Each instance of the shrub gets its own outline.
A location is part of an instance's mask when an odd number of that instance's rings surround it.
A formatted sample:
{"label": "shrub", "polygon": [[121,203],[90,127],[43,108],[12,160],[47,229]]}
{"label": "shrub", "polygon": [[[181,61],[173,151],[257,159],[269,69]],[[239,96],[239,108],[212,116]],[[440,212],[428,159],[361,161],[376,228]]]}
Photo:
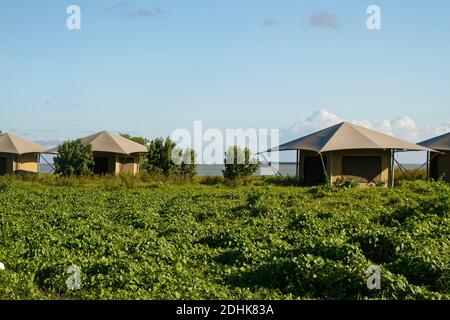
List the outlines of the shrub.
{"label": "shrub", "polygon": [[221,184],[225,181],[224,180],[222,176],[206,176],[204,177],[199,177],[199,180],[198,180],[200,184],[209,185],[216,185]]}
{"label": "shrub", "polygon": [[147,158],[146,168],[147,172],[154,174],[162,174],[165,176],[174,175],[178,175],[191,177],[195,177],[197,168],[196,161],[196,155],[193,149],[189,149],[185,151],[180,148],[168,137],[164,140],[163,138],[158,138],[150,142]]}
{"label": "shrub", "polygon": [[224,178],[231,180],[241,177],[246,177],[251,176],[257,171],[259,167],[259,163],[253,158],[249,149],[247,148],[242,149],[235,145],[229,148],[224,161],[225,166],[225,170],[223,170],[223,174]]}
{"label": "shrub", "polygon": [[180,175],[184,176],[191,177],[191,178],[197,175],[197,171],[196,156],[195,150],[191,149],[187,149],[183,154],[183,158],[181,163],[177,167],[177,173]]}
{"label": "shrub", "polygon": [[357,187],[359,184],[356,180],[346,177],[342,177],[344,178],[339,178],[334,182],[334,186],[340,188],[349,189]]}
{"label": "shrub", "polygon": [[0,180],[0,193],[5,192],[11,189],[12,186],[10,181],[6,180]]}
{"label": "shrub", "polygon": [[54,158],[55,169],[55,173],[60,174],[66,176],[80,176],[92,174],[93,170],[94,163],[93,154],[90,144],[84,145],[80,139],[77,140],[64,142],[58,149],[58,156]]}

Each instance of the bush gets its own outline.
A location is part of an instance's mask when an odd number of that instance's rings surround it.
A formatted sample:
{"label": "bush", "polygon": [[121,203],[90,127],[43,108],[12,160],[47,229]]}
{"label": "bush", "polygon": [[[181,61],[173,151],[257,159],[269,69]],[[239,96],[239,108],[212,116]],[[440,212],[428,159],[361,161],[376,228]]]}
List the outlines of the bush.
{"label": "bush", "polygon": [[235,145],[229,148],[224,161],[225,166],[225,170],[223,170],[223,174],[224,178],[231,180],[241,177],[246,177],[251,176],[257,171],[259,167],[259,162],[252,158],[251,151],[247,148],[242,149]]}
{"label": "bush", "polygon": [[221,176],[207,176],[203,177],[199,177],[198,181],[200,184],[209,185],[216,185],[223,184],[224,182],[224,178]]}
{"label": "bush", "polygon": [[165,139],[159,138],[151,141],[149,145],[149,151],[147,155],[147,159],[146,168],[147,172],[154,174],[163,174],[164,176],[177,175],[190,177],[194,177],[197,173],[196,156],[195,151],[191,149],[183,150],[176,146],[176,144],[169,137]]}
{"label": "bush", "polygon": [[334,186],[340,188],[349,189],[357,187],[359,185],[358,181],[355,180],[350,178],[344,177],[343,178],[339,178],[334,182]]}
{"label": "bush", "polygon": [[54,158],[55,169],[55,173],[60,174],[66,176],[79,176],[88,175],[92,174],[93,170],[94,163],[93,154],[90,144],[84,145],[80,139],[77,140],[64,142],[58,149],[58,155]]}
{"label": "bush", "polygon": [[191,149],[187,149],[183,154],[183,158],[181,163],[177,167],[177,173],[180,175],[188,177],[193,177],[197,175],[197,171],[196,156],[195,150]]}
{"label": "bush", "polygon": [[6,180],[2,180],[4,179],[0,180],[0,193],[6,192],[6,191],[10,190],[12,186],[10,181]]}

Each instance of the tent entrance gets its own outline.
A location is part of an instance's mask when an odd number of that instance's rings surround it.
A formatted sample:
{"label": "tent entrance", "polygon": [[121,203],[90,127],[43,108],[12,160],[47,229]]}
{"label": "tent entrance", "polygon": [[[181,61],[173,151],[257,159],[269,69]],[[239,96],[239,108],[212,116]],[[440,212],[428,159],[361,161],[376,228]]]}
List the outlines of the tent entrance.
{"label": "tent entrance", "polygon": [[436,157],[431,158],[430,163],[430,177],[436,180],[439,178],[439,173],[438,160],[438,156],[434,156]]}
{"label": "tent entrance", "polygon": [[440,172],[440,176],[444,175],[443,176],[443,180],[447,182],[450,182],[450,157],[449,153],[448,153],[441,155],[441,161]]}
{"label": "tent entrance", "polygon": [[94,174],[99,174],[99,175],[108,173],[108,158],[106,157],[95,157],[94,160]]}
{"label": "tent entrance", "polygon": [[443,181],[450,182],[450,153],[445,153],[447,154],[434,154],[434,155],[430,160],[429,176],[435,180],[441,179],[442,177]]}
{"label": "tent entrance", "polygon": [[5,175],[7,172],[7,159],[5,158],[0,158],[0,175]]}
{"label": "tent entrance", "polygon": [[350,157],[342,157],[342,175],[355,180],[361,183],[381,183],[382,161],[381,157],[375,156],[352,156]]}
{"label": "tent entrance", "polygon": [[[304,178],[307,183],[320,184],[324,184],[327,180],[324,171],[322,160],[320,156],[306,156],[304,160],[304,166],[303,170],[304,174]],[[327,162],[326,157],[323,157],[323,161],[326,165]]]}

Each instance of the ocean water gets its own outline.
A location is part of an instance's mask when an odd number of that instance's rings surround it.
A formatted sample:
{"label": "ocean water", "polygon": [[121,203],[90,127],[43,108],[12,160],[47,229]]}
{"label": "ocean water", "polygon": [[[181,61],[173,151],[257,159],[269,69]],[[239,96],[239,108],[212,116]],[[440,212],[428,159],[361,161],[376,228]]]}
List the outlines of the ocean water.
{"label": "ocean water", "polygon": [[[295,163],[285,162],[286,163],[273,164],[270,166],[267,164],[262,164],[259,169],[256,173],[257,176],[273,176],[277,173],[283,176],[296,176],[296,167]],[[209,165],[199,164],[197,168],[197,176],[222,176],[222,170],[224,170],[224,165]],[[49,164],[45,163],[40,163],[40,173],[53,173],[53,168]],[[402,164],[406,169],[411,171],[416,169],[421,165],[415,164]]]}
{"label": "ocean water", "polygon": [[[295,163],[282,163],[278,164],[272,164],[272,166],[265,164],[261,165],[259,170],[257,171],[256,175],[261,176],[261,175],[268,176],[272,176],[278,173],[284,176],[295,176],[296,172],[296,168]],[[197,167],[197,172],[198,176],[222,176],[222,170],[224,170],[224,165],[209,165],[199,164]],[[49,164],[45,163],[40,163],[40,173],[53,173],[53,168]]]}

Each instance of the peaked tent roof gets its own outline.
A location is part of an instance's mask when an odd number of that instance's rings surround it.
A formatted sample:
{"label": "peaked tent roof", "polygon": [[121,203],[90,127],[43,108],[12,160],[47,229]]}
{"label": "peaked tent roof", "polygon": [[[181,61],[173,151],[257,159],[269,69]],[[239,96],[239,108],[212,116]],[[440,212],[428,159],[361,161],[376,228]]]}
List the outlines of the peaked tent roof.
{"label": "peaked tent roof", "polygon": [[21,154],[34,153],[42,153],[46,149],[42,146],[9,133],[0,134],[0,153],[5,153],[21,155]]}
{"label": "peaked tent roof", "polygon": [[429,150],[428,148],[421,146],[369,129],[353,124],[347,122],[343,122],[338,124],[284,144],[278,147],[270,149],[269,151],[302,150],[308,150],[320,153],[324,152],[340,150],[365,149],[389,149],[400,150],[423,151]]}
{"label": "peaked tent roof", "polygon": [[418,144],[435,150],[446,151],[450,151],[450,132],[445,134],[444,134],[425,141],[418,143]]}
{"label": "peaked tent roof", "polygon": [[[129,155],[135,153],[145,153],[149,151],[146,146],[135,142],[128,139],[119,135],[113,134],[107,131],[103,131],[80,139],[84,145],[90,144],[92,147],[92,151],[97,152],[105,152],[121,154]],[[47,153],[58,153],[58,146],[47,151]]]}

